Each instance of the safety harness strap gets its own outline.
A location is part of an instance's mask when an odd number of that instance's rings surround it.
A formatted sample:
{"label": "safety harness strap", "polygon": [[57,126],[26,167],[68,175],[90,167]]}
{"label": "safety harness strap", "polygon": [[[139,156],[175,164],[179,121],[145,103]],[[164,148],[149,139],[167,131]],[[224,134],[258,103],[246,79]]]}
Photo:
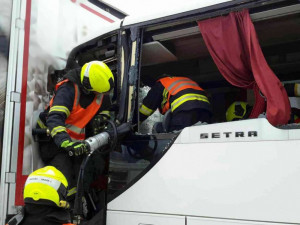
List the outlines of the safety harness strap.
{"label": "safety harness strap", "polygon": [[8,225],[19,225],[22,221],[24,218],[24,208],[22,208],[20,212],[9,220],[7,224]]}

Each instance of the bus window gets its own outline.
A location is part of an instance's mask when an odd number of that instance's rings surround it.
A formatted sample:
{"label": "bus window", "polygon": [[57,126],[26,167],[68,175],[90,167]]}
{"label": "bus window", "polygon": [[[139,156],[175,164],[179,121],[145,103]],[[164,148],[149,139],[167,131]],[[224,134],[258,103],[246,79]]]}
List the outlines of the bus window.
{"label": "bus window", "polygon": [[116,151],[112,152],[110,156],[109,171],[109,176],[108,193],[110,199],[121,193],[137,181],[153,167],[156,163],[164,154],[168,149],[168,148],[174,141],[177,135],[171,134],[160,134],[158,135],[136,135],[128,138],[127,140],[123,141],[121,146]]}

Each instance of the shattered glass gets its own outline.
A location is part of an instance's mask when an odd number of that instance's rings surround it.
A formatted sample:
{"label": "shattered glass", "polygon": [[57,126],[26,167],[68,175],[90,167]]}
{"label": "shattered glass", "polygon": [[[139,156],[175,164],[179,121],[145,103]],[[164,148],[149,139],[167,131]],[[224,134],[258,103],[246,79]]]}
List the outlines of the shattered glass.
{"label": "shattered glass", "polygon": [[[147,118],[144,122],[140,124],[140,127],[139,132],[144,134],[147,133],[152,133],[152,129],[154,124],[157,122],[161,122],[163,120],[163,116],[157,109],[152,115]],[[139,108],[141,105],[143,100],[146,96],[148,92],[149,92],[151,88],[147,86],[143,86],[145,87],[141,87],[139,91]]]}

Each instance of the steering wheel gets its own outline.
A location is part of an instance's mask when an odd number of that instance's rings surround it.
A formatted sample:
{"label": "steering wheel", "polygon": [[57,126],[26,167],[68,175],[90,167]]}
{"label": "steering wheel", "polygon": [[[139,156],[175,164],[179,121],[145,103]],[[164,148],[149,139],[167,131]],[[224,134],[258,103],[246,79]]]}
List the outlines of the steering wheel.
{"label": "steering wheel", "polygon": [[[131,148],[129,147],[131,146],[126,146],[126,148],[130,156],[136,159],[148,159],[152,158],[155,153],[157,149],[158,143],[157,144],[157,139],[154,135],[153,139],[148,140],[148,145],[141,151],[136,151]],[[154,145],[152,149],[149,145],[149,142],[152,140],[154,140]]]}

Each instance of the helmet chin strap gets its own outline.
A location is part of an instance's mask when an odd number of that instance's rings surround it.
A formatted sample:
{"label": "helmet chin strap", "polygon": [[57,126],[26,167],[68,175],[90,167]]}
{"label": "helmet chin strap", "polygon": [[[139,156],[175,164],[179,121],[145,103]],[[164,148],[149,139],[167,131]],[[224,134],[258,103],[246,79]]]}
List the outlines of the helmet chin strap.
{"label": "helmet chin strap", "polygon": [[84,94],[90,94],[92,91],[87,90],[83,85],[81,86],[84,88],[81,89]]}

